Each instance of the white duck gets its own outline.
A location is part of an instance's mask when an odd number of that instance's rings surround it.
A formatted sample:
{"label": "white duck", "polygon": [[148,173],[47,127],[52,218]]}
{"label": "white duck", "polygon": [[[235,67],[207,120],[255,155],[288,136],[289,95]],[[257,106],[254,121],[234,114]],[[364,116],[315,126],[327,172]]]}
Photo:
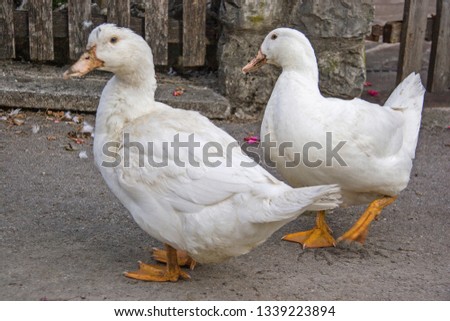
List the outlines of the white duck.
{"label": "white duck", "polygon": [[[278,79],[266,108],[261,129],[261,136],[270,135],[270,140],[280,144],[284,142],[292,142],[292,147],[281,153],[279,149],[273,148],[269,158],[275,163],[279,172],[293,187],[310,186],[320,184],[340,184],[342,191],[343,205],[370,204],[366,211],[350,230],[337,240],[357,241],[364,243],[370,223],[379,215],[384,207],[392,203],[396,197],[408,184],[419,133],[424,94],[424,90],[419,75],[412,74],[397,87],[383,107],[357,98],[349,101],[335,98],[326,98],[321,95],[318,84],[319,80],[318,67],[314,51],[309,41],[301,32],[286,28],[279,28],[269,33],[262,44],[256,58],[243,68],[244,73],[256,70],[265,63],[281,66],[283,71]],[[319,247],[334,246],[335,242],[325,221],[325,212],[318,212],[316,226],[313,230],[286,235],[285,240],[301,243],[305,247]],[[289,166],[295,155],[303,155],[303,161],[296,166]]]}
{"label": "white duck", "polygon": [[96,119],[94,149],[95,161],[105,181],[111,190],[129,211],[139,226],[150,235],[166,244],[166,252],[157,252],[157,259],[167,262],[166,267],[140,263],[140,270],[124,274],[135,279],[154,281],[176,281],[179,277],[190,278],[179,268],[177,250],[181,250],[200,263],[219,262],[233,256],[244,254],[263,242],[275,231],[308,209],[316,210],[333,208],[339,205],[339,189],[336,185],[294,189],[276,179],[242,152],[237,142],[229,135],[197,112],[175,109],[154,100],[156,82],[151,49],[143,39],[128,29],[105,24],[94,29],[89,36],[87,51],[65,74],[65,78],[83,75],[96,68],[112,72],[116,75],[107,83],[101,96]]}

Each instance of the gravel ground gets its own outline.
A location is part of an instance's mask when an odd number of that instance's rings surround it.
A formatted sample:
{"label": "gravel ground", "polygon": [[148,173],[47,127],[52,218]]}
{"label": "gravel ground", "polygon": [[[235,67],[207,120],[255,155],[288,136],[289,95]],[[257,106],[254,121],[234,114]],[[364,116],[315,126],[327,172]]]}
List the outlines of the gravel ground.
{"label": "gravel ground", "polygon": [[[248,254],[217,265],[199,265],[191,274],[193,280],[174,283],[149,283],[135,281],[122,276],[122,271],[135,269],[137,260],[151,262],[150,248],[162,245],[144,233],[133,221],[128,213],[107,188],[93,163],[92,139],[88,138],[83,145],[74,144],[66,135],[77,127],[63,122],[55,123],[43,112],[26,111],[25,124],[14,127],[4,120],[0,122],[0,172],[2,191],[0,195],[0,271],[0,300],[7,300],[450,300],[450,212],[449,199],[450,163],[450,130],[444,127],[430,125],[422,129],[415,163],[410,184],[395,203],[384,211],[380,219],[373,223],[365,246],[341,246],[327,249],[303,250],[296,244],[280,241],[284,234],[311,227],[314,223],[313,215],[304,215],[276,233],[264,244]],[[329,223],[337,237],[350,227],[362,211],[362,206],[346,209],[340,209],[329,215]],[[218,124],[240,140],[252,132],[258,133],[259,123],[222,123]],[[80,159],[80,150],[86,150],[88,159]],[[94,116],[86,115],[85,120],[94,125]],[[32,125],[39,125],[38,133],[32,133]],[[69,142],[78,150],[68,152]]]}

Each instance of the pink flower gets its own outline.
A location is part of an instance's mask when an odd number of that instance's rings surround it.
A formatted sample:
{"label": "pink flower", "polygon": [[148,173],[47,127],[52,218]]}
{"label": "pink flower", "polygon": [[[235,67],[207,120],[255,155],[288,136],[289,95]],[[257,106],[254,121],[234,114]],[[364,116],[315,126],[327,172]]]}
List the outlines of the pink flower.
{"label": "pink flower", "polygon": [[373,84],[370,82],[368,81],[364,83],[364,87],[371,87]]}
{"label": "pink flower", "polygon": [[371,96],[375,97],[379,95],[379,92],[375,90],[368,90],[368,94]]}
{"label": "pink flower", "polygon": [[250,137],[245,137],[244,140],[246,142],[249,144],[258,144],[260,141],[260,137],[258,136],[248,136]]}

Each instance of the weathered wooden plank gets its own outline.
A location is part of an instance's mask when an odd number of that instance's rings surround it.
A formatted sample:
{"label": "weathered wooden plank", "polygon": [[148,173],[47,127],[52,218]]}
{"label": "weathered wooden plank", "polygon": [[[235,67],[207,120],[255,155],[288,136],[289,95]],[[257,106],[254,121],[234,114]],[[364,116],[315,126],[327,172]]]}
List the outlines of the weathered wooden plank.
{"label": "weathered wooden plank", "polygon": [[54,60],[53,26],[52,9],[52,0],[29,0],[29,10],[28,15],[29,35],[30,57],[31,60],[37,60],[41,61]]}
{"label": "weathered wooden plank", "polygon": [[68,0],[68,21],[69,43],[69,51],[70,59],[74,60],[78,59],[80,55],[84,52],[88,38],[89,34],[92,29],[93,24],[91,16],[91,0]]}
{"label": "weathered wooden plank", "polygon": [[449,90],[450,84],[450,4],[450,0],[437,0],[437,13],[433,33],[433,40],[431,52],[427,87],[430,92],[442,92]]}
{"label": "weathered wooden plank", "polygon": [[402,23],[402,21],[392,21],[386,23],[383,29],[383,42],[386,43],[397,43],[401,41]]}
{"label": "weathered wooden plank", "polygon": [[[55,11],[53,14],[53,37],[56,38],[67,38],[69,37],[69,33],[68,12],[66,11]],[[106,21],[106,19],[103,20]]]}
{"label": "weathered wooden plank", "polygon": [[[67,11],[55,11],[53,14],[53,25],[54,49],[55,53],[64,52],[68,57],[69,53],[69,43],[64,39],[69,37],[68,24],[68,15]],[[14,13],[14,18],[16,53],[20,53],[27,52],[21,55],[26,59],[29,59],[28,55],[29,51],[28,38],[29,33],[28,24],[28,11],[16,11]],[[182,21],[169,18],[169,25],[168,44],[182,45],[183,30]],[[138,34],[144,36],[144,19],[140,17],[131,17],[131,24],[130,28]],[[206,44],[216,45],[217,41],[217,29],[210,28],[206,31],[207,37]],[[93,28],[101,24],[106,22],[106,15],[92,15]]]}
{"label": "weathered wooden plank", "polygon": [[205,32],[206,24],[206,0],[198,0],[186,1],[183,1],[183,66],[188,67],[204,65],[206,52],[206,30]]}
{"label": "weathered wooden plank", "polygon": [[383,30],[384,30],[383,26],[375,24],[376,25],[373,25],[371,30],[371,34],[366,37],[366,40],[377,42],[379,41],[381,36],[383,36]]}
{"label": "weathered wooden plank", "polygon": [[[68,29],[68,21],[67,12],[59,11],[55,11],[53,14],[53,38],[66,38],[69,36]],[[28,18],[28,11],[14,11],[15,38],[28,38],[29,33],[28,22],[27,24]],[[103,22],[106,22],[106,19],[104,17]]]}
{"label": "weathered wooden plank", "polygon": [[429,0],[405,0],[404,16],[403,21],[400,50],[397,78],[397,83],[399,83],[411,73],[420,71],[422,62],[423,48],[426,30],[427,18],[427,9],[429,5]]}
{"label": "weathered wooden plank", "polygon": [[3,0],[0,5],[0,59],[6,59],[15,58],[15,53],[14,30],[13,0]]}
{"label": "weathered wooden plank", "polygon": [[[68,21],[67,12],[57,11],[53,13],[53,33],[54,38],[64,38],[68,37]],[[14,11],[15,38],[27,38],[29,33],[27,25],[28,15],[28,11]],[[180,21],[175,19],[169,18],[169,31],[168,42],[171,44],[180,44],[182,41],[182,26]],[[130,28],[138,34],[144,36],[144,19],[139,17],[131,17],[130,22]],[[208,38],[206,44],[215,44],[217,40],[216,34],[216,30],[208,28],[207,33]],[[102,15],[92,15],[93,28],[99,25],[106,22],[106,17]]]}
{"label": "weathered wooden plank", "polygon": [[425,38],[426,41],[432,41],[433,27],[434,26],[435,14],[428,17],[427,18],[427,24]]}
{"label": "weathered wooden plank", "polygon": [[130,27],[130,0],[109,0],[107,9],[107,20],[109,23],[113,23],[119,26],[124,27]]}
{"label": "weathered wooden plank", "polygon": [[168,16],[169,0],[150,0],[145,2],[145,38],[152,50],[154,62],[155,65],[168,65],[168,53],[169,31],[169,20]]}

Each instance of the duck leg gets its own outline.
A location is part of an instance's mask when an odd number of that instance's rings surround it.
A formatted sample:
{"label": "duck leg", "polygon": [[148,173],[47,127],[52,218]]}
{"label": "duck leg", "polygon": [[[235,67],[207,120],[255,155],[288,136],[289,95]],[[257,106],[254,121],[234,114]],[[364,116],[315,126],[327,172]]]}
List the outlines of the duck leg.
{"label": "duck leg", "polygon": [[[188,267],[192,270],[194,269],[197,263],[194,259],[193,259],[184,251],[177,250],[177,257],[178,265],[182,267],[184,266]],[[153,258],[157,261],[163,263],[167,263],[167,255],[168,255],[166,250],[162,250],[157,248],[153,248]]]}
{"label": "duck leg", "polygon": [[302,244],[304,249],[307,248],[312,248],[333,247],[337,244],[331,234],[332,232],[325,220],[325,211],[319,211],[316,218],[316,225],[313,229],[306,231],[289,234],[283,237],[283,240]]}
{"label": "duck leg", "polygon": [[392,197],[386,197],[378,199],[372,202],[358,220],[345,234],[338,238],[338,242],[344,241],[351,242],[355,241],[364,244],[366,237],[368,233],[368,229],[372,221],[377,218],[383,209],[387,206],[391,204],[395,201],[397,197],[396,196]]}
{"label": "duck leg", "polygon": [[132,272],[126,272],[123,274],[127,277],[139,280],[147,281],[164,282],[170,281],[175,283],[180,277],[184,279],[190,279],[189,275],[180,269],[178,262],[177,255],[177,250],[167,244],[165,244],[167,255],[167,262],[165,266],[153,265],[143,263],[139,261],[139,270]]}

